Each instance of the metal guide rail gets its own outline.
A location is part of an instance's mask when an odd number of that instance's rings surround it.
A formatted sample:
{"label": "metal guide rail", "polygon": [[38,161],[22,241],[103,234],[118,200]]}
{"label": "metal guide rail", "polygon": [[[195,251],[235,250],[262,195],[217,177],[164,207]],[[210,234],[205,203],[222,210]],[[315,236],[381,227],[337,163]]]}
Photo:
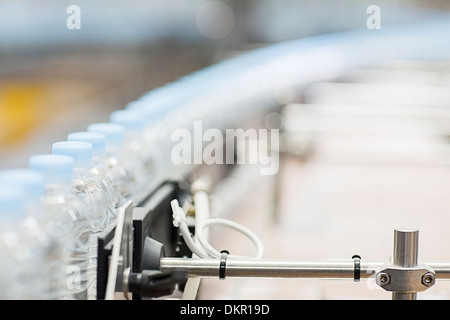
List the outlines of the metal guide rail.
{"label": "metal guide rail", "polygon": [[[358,282],[375,276],[377,285],[387,291],[392,292],[392,298],[396,300],[411,300],[417,298],[417,294],[431,288],[437,280],[450,279],[450,263],[418,263],[419,230],[400,228],[394,229],[393,257],[392,261],[378,262],[366,262],[358,254],[348,259],[336,261],[290,261],[248,257],[232,257],[224,250],[219,258],[205,258],[193,256],[181,234],[173,227],[166,225],[172,232],[165,235],[153,234],[152,226],[170,224],[170,203],[178,197],[185,198],[190,194],[188,189],[183,190],[178,188],[178,183],[169,183],[159,191],[158,200],[148,204],[147,209],[143,207],[133,207],[132,203],[128,203],[123,211],[122,219],[118,219],[114,236],[109,233],[100,238],[99,255],[105,263],[99,267],[98,299],[143,299],[167,297],[173,294],[176,289],[182,290],[188,279],[203,278],[218,278],[224,280],[235,277],[244,278],[304,278],[327,279],[348,279]],[[117,251],[115,257],[113,254],[115,247]],[[191,232],[195,233],[195,228],[191,228]]]}

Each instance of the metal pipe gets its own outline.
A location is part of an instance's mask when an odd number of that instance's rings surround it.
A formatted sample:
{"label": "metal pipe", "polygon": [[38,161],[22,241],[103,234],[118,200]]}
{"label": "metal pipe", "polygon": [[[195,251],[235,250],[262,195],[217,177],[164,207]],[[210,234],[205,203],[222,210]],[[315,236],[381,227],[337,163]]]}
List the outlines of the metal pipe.
{"label": "metal pipe", "polygon": [[[394,241],[393,264],[401,267],[410,268],[418,266],[418,242],[419,232],[417,229],[399,228],[394,230]],[[392,295],[393,300],[414,300],[418,297],[416,292],[393,292]]]}
{"label": "metal pipe", "polygon": [[412,267],[416,267],[418,263],[418,243],[419,231],[416,229],[410,229],[400,228],[394,230],[394,242],[393,263],[396,265],[407,268]]}
{"label": "metal pipe", "polygon": [[[354,260],[336,261],[312,262],[281,261],[277,260],[241,259],[228,259],[226,262],[226,277],[245,277],[290,278],[354,278]],[[176,270],[182,270],[187,272],[188,276],[211,277],[218,277],[220,262],[218,259],[195,259],[173,258],[161,258],[160,270],[163,272],[170,272]],[[375,274],[377,268],[383,264],[375,264],[361,263],[360,270],[361,268],[360,278],[367,278]]]}
{"label": "metal pipe", "polygon": [[445,263],[439,262],[437,263],[427,263],[426,265],[433,269],[434,270],[436,279],[450,279],[450,263]]}
{"label": "metal pipe", "polygon": [[[226,262],[226,277],[252,277],[275,278],[309,278],[332,279],[343,278],[354,279],[354,260],[349,260],[310,262],[290,261],[258,259],[228,259]],[[189,277],[215,278],[219,278],[220,259],[173,258],[166,257],[161,259],[160,268],[161,272],[169,272],[177,270],[185,271]],[[360,262],[360,277],[366,279],[374,275],[385,263],[369,262]],[[450,263],[432,263],[428,264],[435,272],[436,278],[443,279],[450,279]]]}

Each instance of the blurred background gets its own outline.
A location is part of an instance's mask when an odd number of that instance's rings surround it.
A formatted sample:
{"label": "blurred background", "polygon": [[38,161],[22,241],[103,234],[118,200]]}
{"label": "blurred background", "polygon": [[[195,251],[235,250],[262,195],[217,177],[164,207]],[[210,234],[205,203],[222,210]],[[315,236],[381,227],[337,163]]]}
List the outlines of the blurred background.
{"label": "blurred background", "polygon": [[[114,1],[64,0],[0,0],[0,169],[25,166],[30,155],[49,152],[53,142],[65,139],[68,133],[81,130],[93,122],[108,121],[109,114],[155,88],[197,70],[248,51],[284,41],[328,33],[366,28],[368,5],[380,5],[382,27],[414,22],[440,12],[450,12],[450,1],[440,1],[232,0],[224,1],[186,0],[118,0]],[[450,155],[448,141],[450,125],[450,65],[446,60],[428,64],[418,61],[391,61],[378,70],[350,70],[334,83],[319,83],[308,88],[301,103],[287,106],[284,111],[286,132],[294,132],[301,139],[287,150],[278,177],[249,183],[249,193],[233,209],[229,217],[254,226],[266,243],[269,257],[295,259],[350,258],[354,253],[373,261],[384,261],[389,258],[392,246],[393,227],[404,222],[418,225],[423,231],[425,240],[418,257],[450,262],[449,250],[441,250],[449,243]],[[198,298],[215,299],[282,299],[389,298],[390,294],[366,285],[342,287],[342,283],[305,280],[283,281],[247,279],[243,281],[205,281]],[[80,29],[69,29],[66,24],[71,14],[66,11],[71,4],[80,7]],[[436,286],[428,297],[450,298],[450,288]],[[255,224],[255,211],[260,214]],[[275,207],[277,219],[272,216]]]}
{"label": "blurred background", "polygon": [[[367,17],[366,8],[374,1],[316,1],[294,0],[279,1],[261,0],[235,1],[174,0],[126,1],[74,1],[46,0],[37,2],[23,0],[13,1],[1,0],[0,8],[0,169],[24,163],[30,154],[48,149],[52,141],[65,137],[66,133],[98,120],[105,120],[109,111],[118,109],[156,87],[201,68],[245,51],[283,41],[325,33],[365,27]],[[448,10],[448,1],[378,1],[383,7],[383,25],[412,21],[427,14],[427,10]],[[80,29],[69,29],[66,24],[72,14],[66,11],[73,3],[80,8]]]}

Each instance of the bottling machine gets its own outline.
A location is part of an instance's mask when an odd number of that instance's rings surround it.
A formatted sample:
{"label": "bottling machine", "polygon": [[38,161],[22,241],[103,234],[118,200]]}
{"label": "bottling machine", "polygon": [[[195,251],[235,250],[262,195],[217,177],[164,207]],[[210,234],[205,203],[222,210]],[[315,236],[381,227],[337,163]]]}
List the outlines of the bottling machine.
{"label": "bottling machine", "polygon": [[[343,279],[356,282],[374,278],[377,286],[391,293],[393,299],[408,300],[417,298],[417,294],[426,290],[433,290],[434,283],[450,277],[450,263],[419,262],[419,229],[398,227],[393,231],[392,248],[384,248],[388,254],[393,249],[392,261],[367,261],[357,253],[338,261],[332,260],[315,261],[277,260],[254,257],[235,256],[225,248],[207,250],[207,243],[195,248],[200,237],[204,237],[210,218],[209,206],[210,196],[218,182],[239,171],[239,166],[234,163],[209,165],[200,163],[179,166],[148,182],[148,190],[122,207],[117,223],[99,238],[98,299],[166,299],[175,297],[183,299],[195,299],[203,278],[217,278],[225,281],[230,278],[288,278]],[[300,103],[308,85],[327,81],[336,83],[351,70],[362,68],[376,68],[386,62],[402,59],[430,63],[448,60],[450,25],[448,16],[439,14],[431,21],[387,27],[378,33],[368,29],[327,34],[289,41],[248,52],[197,72],[195,77],[183,77],[175,90],[192,90],[207,82],[212,88],[199,93],[199,99],[184,107],[200,110],[207,104],[214,107],[204,113],[212,127],[222,130],[235,127],[268,128],[263,120],[269,114],[278,118],[293,116],[289,111],[293,104]],[[288,127],[274,126],[280,133],[280,145],[273,144],[265,151],[271,153],[295,153],[303,155],[308,146],[300,132]],[[240,232],[245,233],[258,249],[259,241],[241,227]],[[274,98],[287,92],[293,93],[281,101]],[[239,114],[238,120],[226,121],[229,114]],[[234,159],[243,151],[234,149]],[[230,142],[226,140],[222,142],[224,150]],[[228,227],[234,222],[224,219]],[[343,86],[340,92],[343,96],[346,90]],[[342,110],[337,107],[330,112]],[[218,112],[226,108],[227,112]]]}

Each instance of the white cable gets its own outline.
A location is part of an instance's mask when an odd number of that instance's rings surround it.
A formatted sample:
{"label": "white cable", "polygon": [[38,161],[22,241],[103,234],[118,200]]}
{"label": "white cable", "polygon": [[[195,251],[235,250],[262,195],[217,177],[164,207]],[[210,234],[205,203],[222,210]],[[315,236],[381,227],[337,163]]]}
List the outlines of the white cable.
{"label": "white cable", "polygon": [[[173,214],[173,222],[174,226],[179,228],[186,242],[186,244],[193,253],[202,258],[221,258],[221,253],[212,247],[205,237],[205,229],[213,225],[220,225],[229,227],[243,234],[253,241],[257,250],[256,258],[259,259],[263,257],[264,253],[264,248],[262,243],[258,237],[249,229],[237,223],[230,220],[218,218],[207,219],[203,221],[197,227],[196,233],[195,237],[199,243],[198,245],[192,237],[187,225],[184,210],[179,206],[178,202],[175,198],[171,203]],[[206,203],[196,203],[196,207],[200,206],[203,208],[209,208]],[[242,256],[233,255],[229,255],[228,258],[239,258]],[[201,199],[205,201],[209,199],[197,197],[197,199]]]}
{"label": "white cable", "polygon": [[[196,231],[196,236],[201,244],[204,250],[212,257],[217,258],[221,258],[221,253],[213,248],[204,235],[204,230],[209,227],[213,225],[220,225],[224,226],[229,227],[243,234],[252,240],[256,247],[257,251],[256,258],[259,259],[263,258],[264,254],[264,248],[262,243],[258,237],[249,229],[237,223],[230,220],[218,218],[212,218],[207,220],[201,225],[200,230]],[[232,258],[241,258],[241,256],[231,255],[231,254],[227,257]]]}
{"label": "white cable", "polygon": [[211,258],[202,248],[198,246],[192,238],[189,229],[187,225],[184,211],[179,205],[178,201],[176,199],[171,201],[173,224],[174,226],[179,228],[186,242],[186,244],[191,251],[198,256],[204,258]]}

